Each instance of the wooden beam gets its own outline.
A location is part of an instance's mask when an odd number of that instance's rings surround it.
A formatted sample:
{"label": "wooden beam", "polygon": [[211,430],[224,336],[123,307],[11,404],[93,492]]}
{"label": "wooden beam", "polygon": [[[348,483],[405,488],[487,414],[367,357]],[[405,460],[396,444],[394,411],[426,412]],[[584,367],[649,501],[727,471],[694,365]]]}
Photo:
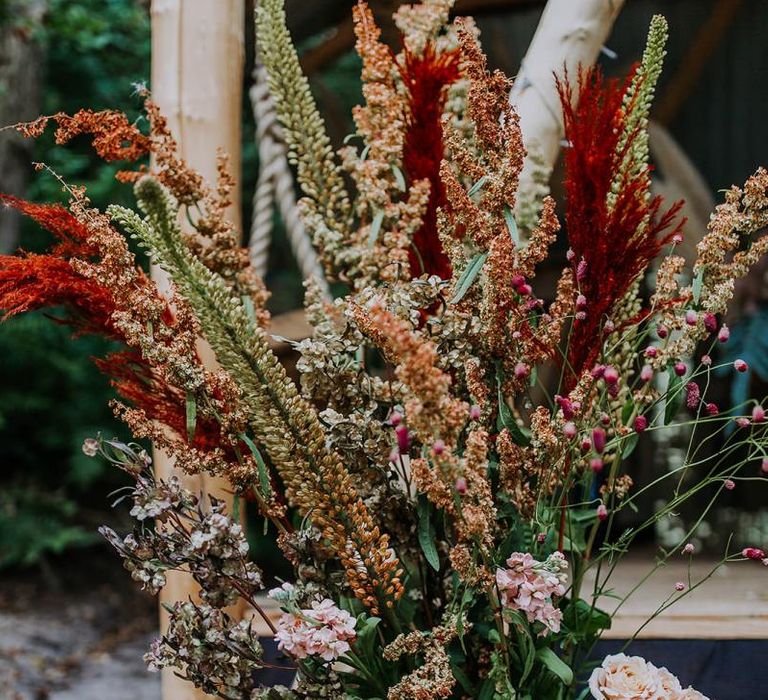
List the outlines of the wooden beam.
{"label": "wooden beam", "polygon": [[[217,147],[230,154],[233,175],[240,181],[242,84],[244,47],[244,0],[151,0],[152,32],[152,60],[151,87],[154,100],[168,119],[170,128],[179,142],[180,155],[210,182],[215,182]],[[155,466],[158,477],[178,476],[186,487],[195,492],[208,493],[232,502],[231,489],[224,480],[205,475],[191,476],[176,471],[166,455],[155,452]],[[178,572],[168,572],[168,584],[161,593],[161,602],[170,603],[197,597],[197,586],[189,575]],[[165,669],[162,678],[162,700],[197,700],[210,697],[175,676],[171,669]],[[241,229],[239,189],[234,192],[228,216]],[[206,347],[200,347],[206,365],[214,366],[213,353]],[[168,281],[156,268],[152,275],[162,287]],[[161,607],[161,629],[167,624],[167,616]]]}
{"label": "wooden beam", "polygon": [[653,112],[653,118],[663,126],[671,123],[691,93],[699,83],[704,69],[732,23],[744,0],[719,0],[706,21],[700,28],[684,58],[680,63],[660,98]]}

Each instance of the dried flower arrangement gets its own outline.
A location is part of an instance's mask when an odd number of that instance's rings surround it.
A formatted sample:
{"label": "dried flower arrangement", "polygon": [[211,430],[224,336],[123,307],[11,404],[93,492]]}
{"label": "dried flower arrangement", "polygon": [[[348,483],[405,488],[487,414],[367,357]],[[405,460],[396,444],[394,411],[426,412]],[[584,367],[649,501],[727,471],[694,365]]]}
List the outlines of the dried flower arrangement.
{"label": "dried flower arrangement", "polygon": [[[330,302],[308,281],[305,309],[315,334],[298,345],[300,386],[290,380],[268,346],[267,294],[224,215],[232,185],[224,157],[213,189],[180,159],[166,122],[147,95],[148,135],[115,112],[60,114],[18,127],[33,138],[53,119],[59,144],[87,133],[104,159],[134,160],[151,152],[152,168],[120,174],[134,183],[138,212],[119,207],[95,211],[82,190],[69,187],[70,209],[3,198],[59,238],[50,253],[0,257],[0,305],[8,317],[35,308],[61,307],[75,332],[105,334],[125,347],[98,362],[121,397],[113,406],[137,439],[150,438],[188,472],[225,475],[277,529],[279,544],[296,577],[268,593],[285,611],[275,626],[263,609],[262,574],[251,561],[239,520],[214,499],[203,501],[176,482],[154,480],[149,456],[137,445],[99,438],[85,441],[87,454],[101,454],[134,477],[132,514],[140,525],[126,538],[104,529],[135,581],[157,593],[168,570],[188,570],[201,587],[201,602],[179,601],[170,611],[170,627],[146,657],[151,667],[172,667],[207,692],[226,698],[571,698],[703,698],[666,671],[635,657],[610,656],[596,669],[589,652],[612,618],[602,610],[616,564],[635,539],[705,488],[717,494],[768,470],[765,412],[759,404],[721,412],[705,396],[713,359],[693,354],[729,338],[719,321],[735,285],[768,247],[768,172],[760,170],[717,207],[686,285],[677,205],[667,209],[651,195],[646,124],[668,32],[663,17],[653,18],[645,55],[625,81],[608,80],[592,69],[559,83],[565,128],[567,258],[550,300],[539,299],[532,284],[560,229],[552,197],[540,200],[538,221],[515,220],[515,199],[524,150],[505,75],[488,70],[471,20],[448,21],[452,0],[431,0],[396,11],[404,48],[396,56],[382,42],[370,11],[362,0],[354,10],[365,102],[353,114],[362,148],[346,145],[336,160],[287,32],[281,0],[261,0],[257,19],[261,52],[302,192],[301,212],[331,279],[346,285],[347,293]],[[616,517],[650,487],[634,489],[627,461],[641,436],[682,420],[701,430],[680,467],[661,477],[669,498],[637,527],[619,532]],[[267,624],[298,677],[294,688],[262,688],[257,671],[267,665],[250,620],[234,621],[223,608],[243,598]],[[134,238],[173,281],[169,298],[138,268],[125,237]],[[657,557],[693,556],[695,525]],[[720,562],[768,560],[760,549],[726,550]],[[213,348],[220,367],[208,370],[196,350],[199,336]],[[658,614],[703,581],[680,583]],[[702,443],[724,440],[716,458],[701,457]],[[640,294],[641,283],[653,277],[649,299]]]}

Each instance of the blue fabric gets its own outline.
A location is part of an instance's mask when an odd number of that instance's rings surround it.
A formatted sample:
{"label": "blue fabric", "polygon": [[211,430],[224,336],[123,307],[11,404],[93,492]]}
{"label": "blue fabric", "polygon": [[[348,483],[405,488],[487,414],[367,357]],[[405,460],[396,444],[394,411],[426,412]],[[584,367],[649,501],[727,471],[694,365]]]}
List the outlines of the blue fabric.
{"label": "blue fabric", "polygon": [[[768,640],[635,640],[624,653],[640,656],[657,666],[664,666],[679,678],[683,687],[692,686],[712,700],[768,700]],[[624,642],[617,640],[603,640],[595,646],[594,659],[602,659],[607,655],[621,651]]]}

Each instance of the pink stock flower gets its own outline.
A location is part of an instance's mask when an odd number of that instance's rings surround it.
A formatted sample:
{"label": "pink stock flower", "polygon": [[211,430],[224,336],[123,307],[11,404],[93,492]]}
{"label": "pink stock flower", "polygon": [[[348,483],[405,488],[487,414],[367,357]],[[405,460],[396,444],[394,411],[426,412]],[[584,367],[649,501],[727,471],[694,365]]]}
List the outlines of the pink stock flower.
{"label": "pink stock flower", "polygon": [[355,639],[355,619],[346,611],[340,609],[328,598],[313,602],[311,608],[301,610],[297,613],[284,613],[278,621],[276,639],[280,650],[297,659],[303,659],[309,656],[317,656],[326,661],[334,661],[351,649],[349,642]]}
{"label": "pink stock flower", "polygon": [[605,450],[606,444],[606,432],[601,428],[594,428],[592,432],[592,443],[596,452],[600,455]]}
{"label": "pink stock flower", "polygon": [[541,634],[546,635],[549,631],[559,632],[563,613],[554,605],[553,597],[565,595],[567,577],[566,572],[568,564],[561,552],[552,553],[543,563],[535,560],[531,553],[512,553],[506,562],[508,569],[497,569],[496,580],[503,606],[524,612],[529,622],[539,621],[545,628]]}

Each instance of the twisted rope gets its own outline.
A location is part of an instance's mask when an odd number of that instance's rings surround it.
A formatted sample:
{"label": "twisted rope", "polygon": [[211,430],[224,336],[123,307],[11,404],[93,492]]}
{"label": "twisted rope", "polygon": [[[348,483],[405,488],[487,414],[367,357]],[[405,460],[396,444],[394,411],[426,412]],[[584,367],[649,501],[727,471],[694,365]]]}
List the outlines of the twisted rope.
{"label": "twisted rope", "polygon": [[299,217],[292,173],[288,161],[287,151],[273,101],[269,92],[266,69],[257,61],[254,71],[254,82],[249,93],[255,120],[260,169],[254,195],[249,247],[251,262],[257,272],[263,276],[267,269],[268,253],[273,231],[273,213],[276,208],[284,224],[290,245],[304,279],[315,278],[326,296],[331,294],[321,264],[310,237]]}

